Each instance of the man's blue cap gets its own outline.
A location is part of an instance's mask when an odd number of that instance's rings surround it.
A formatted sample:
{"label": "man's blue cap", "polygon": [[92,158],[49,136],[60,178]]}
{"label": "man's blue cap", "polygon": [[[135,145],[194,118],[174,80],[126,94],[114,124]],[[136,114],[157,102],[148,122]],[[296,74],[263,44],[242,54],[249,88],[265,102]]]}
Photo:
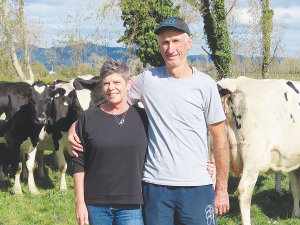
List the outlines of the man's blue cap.
{"label": "man's blue cap", "polygon": [[161,22],[157,29],[156,29],[154,33],[157,34],[163,29],[161,28],[168,27],[173,27],[178,29],[186,33],[190,36],[190,31],[188,26],[183,19],[176,17],[170,17]]}

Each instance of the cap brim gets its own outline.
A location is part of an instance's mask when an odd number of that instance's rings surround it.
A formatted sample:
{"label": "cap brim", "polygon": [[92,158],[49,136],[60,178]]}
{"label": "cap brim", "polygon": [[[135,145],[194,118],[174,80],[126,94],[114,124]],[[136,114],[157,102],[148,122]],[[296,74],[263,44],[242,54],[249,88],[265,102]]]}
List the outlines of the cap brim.
{"label": "cap brim", "polygon": [[161,29],[165,27],[172,27],[177,29],[183,32],[188,34],[189,36],[191,35],[184,30],[176,26],[172,25],[163,25],[161,26],[160,26],[156,29],[154,33],[158,35]]}

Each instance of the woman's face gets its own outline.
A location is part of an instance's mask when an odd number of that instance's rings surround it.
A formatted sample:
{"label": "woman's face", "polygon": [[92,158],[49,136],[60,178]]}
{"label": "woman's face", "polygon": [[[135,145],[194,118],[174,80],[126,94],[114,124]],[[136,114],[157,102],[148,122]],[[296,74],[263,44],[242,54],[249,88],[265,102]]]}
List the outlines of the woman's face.
{"label": "woman's face", "polygon": [[112,73],[114,74],[107,75],[103,80],[103,91],[105,96],[109,103],[116,105],[123,103],[127,103],[127,91],[130,89],[131,85],[131,79],[129,79],[126,84],[126,82],[122,75],[118,73]]}

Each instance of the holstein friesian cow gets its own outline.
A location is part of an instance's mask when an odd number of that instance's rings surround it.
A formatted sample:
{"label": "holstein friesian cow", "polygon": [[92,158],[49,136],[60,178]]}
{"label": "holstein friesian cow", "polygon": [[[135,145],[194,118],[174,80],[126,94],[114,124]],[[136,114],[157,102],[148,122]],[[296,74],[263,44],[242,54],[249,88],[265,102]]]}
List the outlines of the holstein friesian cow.
{"label": "holstein friesian cow", "polygon": [[30,86],[28,90],[28,103],[21,106],[19,110],[15,112],[0,130],[0,142],[6,142],[9,150],[9,152],[6,166],[11,164],[12,170],[15,177],[14,194],[22,194],[20,182],[20,176],[22,169],[22,160],[20,156],[20,150],[28,154],[28,160],[26,161],[26,165],[29,172],[28,183],[30,192],[36,194],[38,193],[33,176],[34,165],[36,150],[39,140],[39,136],[42,129],[45,125],[48,119],[47,112],[50,101],[50,96],[49,89],[45,83],[41,81],[37,81]]}
{"label": "holstein friesian cow", "polygon": [[[28,100],[29,88],[32,86],[28,83],[24,82],[12,82],[0,81],[0,129],[3,128],[8,119],[12,117],[14,113],[18,111],[22,105],[28,104]],[[8,162],[9,157],[6,145],[6,141],[4,140],[0,140],[3,144],[0,145],[0,156],[1,160],[0,165],[0,181],[4,181],[4,175],[2,171],[2,165],[6,165]]]}
{"label": "holstein friesian cow", "polygon": [[[61,175],[60,190],[67,190],[67,187],[65,179],[65,173],[67,169],[67,163],[64,156],[64,151],[68,151],[70,155],[72,155],[70,146],[67,139],[68,132],[73,122],[77,120],[82,112],[90,107],[94,106],[104,99],[104,95],[102,93],[102,85],[99,77],[95,77],[91,75],[86,76],[81,76],[69,82],[54,82],[50,87],[55,93],[52,102],[50,117],[50,121],[47,125],[45,137],[51,136],[53,141],[50,145],[43,142],[39,142],[37,159],[38,165],[38,173],[40,177],[44,176],[42,157],[44,149],[55,151],[57,156],[58,164]],[[48,141],[48,138],[44,139]]]}
{"label": "holstein friesian cow", "polygon": [[8,120],[15,112],[19,110],[21,106],[28,103],[28,99],[29,89],[31,85],[25,82],[12,82],[0,81],[0,112],[1,120]]}
{"label": "holstein friesian cow", "polygon": [[299,169],[300,163],[300,140],[299,136],[300,130],[300,83],[283,80],[272,80],[268,79],[260,80],[243,77],[235,79],[224,79],[217,82],[222,99],[223,106],[227,117],[226,124],[227,133],[230,151],[230,169],[237,177],[241,172],[242,174],[238,187],[239,199],[242,221],[244,225],[251,225],[250,216],[250,208],[253,189],[260,173],[280,172],[289,172],[294,201],[293,216],[300,217],[299,205],[300,191]]}

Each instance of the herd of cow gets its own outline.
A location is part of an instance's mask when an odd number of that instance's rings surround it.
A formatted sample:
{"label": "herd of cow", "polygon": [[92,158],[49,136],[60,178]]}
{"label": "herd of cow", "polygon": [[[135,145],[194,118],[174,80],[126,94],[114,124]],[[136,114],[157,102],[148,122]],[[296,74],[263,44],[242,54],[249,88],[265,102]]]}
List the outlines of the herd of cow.
{"label": "herd of cow", "polygon": [[[300,217],[300,210],[299,206],[300,196],[300,140],[297,136],[300,132],[300,82],[266,79],[262,80],[240,77],[236,79],[224,79],[218,82],[222,103],[227,117],[226,128],[230,152],[230,169],[236,176],[242,174],[238,187],[240,208],[243,224],[251,224],[250,215],[250,208],[253,189],[260,173],[281,172],[289,172],[294,202],[293,216]],[[20,184],[20,176],[25,153],[29,156],[26,161],[28,173],[28,185],[31,193],[38,193],[33,176],[35,157],[38,163],[38,176],[44,177],[42,162],[44,149],[56,151],[61,175],[60,190],[66,190],[65,174],[67,166],[64,156],[63,151],[71,151],[67,139],[67,133],[72,123],[77,120],[80,114],[86,109],[95,105],[104,99],[99,78],[89,75],[84,75],[68,82],[58,81],[48,84],[40,81],[30,84],[23,82],[0,82],[0,180],[5,178],[3,173],[10,164],[15,177],[14,193],[18,194],[22,192]]]}
{"label": "herd of cow", "polygon": [[[30,192],[36,194],[38,193],[34,180],[33,173],[36,156],[38,165],[38,177],[44,177],[43,164],[43,156],[44,150],[51,150],[56,152],[59,168],[61,175],[60,190],[67,190],[65,178],[65,174],[67,167],[63,151],[67,151],[71,154],[70,147],[67,140],[68,131],[72,123],[77,120],[80,114],[86,109],[95,105],[99,102],[104,99],[102,92],[102,86],[99,77],[95,77],[91,75],[84,75],[72,80],[68,82],[58,80],[52,83],[46,84],[41,81],[34,82],[32,85],[25,82],[0,82],[0,168],[0,180],[4,179],[4,172],[7,171],[8,166],[11,166],[12,173],[15,175],[14,194],[21,194],[20,176],[23,169],[23,176],[27,177],[28,170],[28,184]],[[27,157],[25,161],[25,153]]]}

